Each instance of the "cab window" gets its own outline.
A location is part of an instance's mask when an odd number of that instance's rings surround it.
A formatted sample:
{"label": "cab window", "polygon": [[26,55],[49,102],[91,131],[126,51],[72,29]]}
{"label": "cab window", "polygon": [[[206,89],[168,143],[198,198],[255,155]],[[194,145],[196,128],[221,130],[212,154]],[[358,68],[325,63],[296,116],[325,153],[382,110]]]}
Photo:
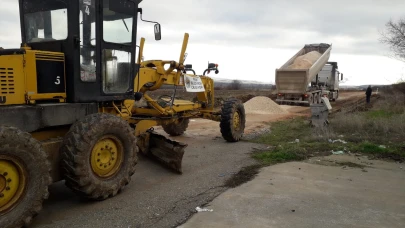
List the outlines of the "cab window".
{"label": "cab window", "polygon": [[67,38],[68,34],[67,13],[67,8],[62,9],[50,10],[27,13],[24,15],[25,31],[25,37],[27,43],[40,42],[56,40],[63,40]]}

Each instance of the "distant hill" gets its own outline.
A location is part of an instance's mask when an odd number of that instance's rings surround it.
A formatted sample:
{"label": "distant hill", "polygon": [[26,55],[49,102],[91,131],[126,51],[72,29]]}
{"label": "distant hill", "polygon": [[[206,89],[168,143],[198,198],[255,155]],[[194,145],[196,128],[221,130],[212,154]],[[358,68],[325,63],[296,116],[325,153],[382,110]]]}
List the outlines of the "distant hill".
{"label": "distant hill", "polygon": [[[340,85],[340,89],[344,89],[357,90],[366,90],[369,85],[360,85],[356,86],[350,85]],[[378,89],[384,88],[390,86],[388,85],[381,85],[375,84],[377,85],[371,85],[373,89],[380,88]]]}
{"label": "distant hill", "polygon": [[219,89],[266,89],[271,90],[274,86],[273,84],[256,81],[248,80],[237,80],[218,78],[214,78],[213,76],[214,84],[215,88]]}
{"label": "distant hill", "polygon": [[[214,81],[214,85],[215,89],[233,89],[233,90],[237,89],[260,90],[273,90],[275,89],[275,85],[273,83],[269,83],[251,80],[245,80],[227,79],[223,78],[211,77]],[[340,85],[340,89],[343,90],[366,90],[369,85]],[[373,89],[379,88],[379,90],[383,88],[389,87],[391,85],[385,85],[373,84],[375,85],[371,85]],[[168,85],[162,87],[166,89],[173,88],[173,86],[166,86]]]}
{"label": "distant hill", "polygon": [[[236,80],[238,81],[239,81],[244,84],[259,84],[266,85],[271,83],[267,83],[258,81],[248,80]],[[231,82],[235,81],[235,79],[228,79],[212,77],[215,82],[222,83],[233,83]]]}
{"label": "distant hill", "polygon": [[[235,90],[240,89],[261,90],[268,90],[276,88],[273,84],[256,81],[248,80],[236,80],[219,78],[211,77],[214,81],[214,85],[215,89],[231,89]],[[166,89],[173,88],[173,86],[166,85],[161,88]]]}

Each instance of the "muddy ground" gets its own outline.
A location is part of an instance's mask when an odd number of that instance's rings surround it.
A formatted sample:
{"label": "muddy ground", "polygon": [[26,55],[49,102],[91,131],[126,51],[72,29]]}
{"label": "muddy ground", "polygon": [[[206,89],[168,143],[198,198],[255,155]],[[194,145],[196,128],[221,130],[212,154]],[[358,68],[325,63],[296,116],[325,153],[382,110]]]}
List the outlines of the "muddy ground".
{"label": "muddy ground", "polygon": [[[99,202],[90,202],[82,201],[68,189],[64,186],[63,182],[53,184],[50,188],[50,199],[46,201],[40,215],[35,218],[31,227],[41,228],[50,227],[150,227],[174,227],[185,222],[195,212],[195,208],[210,202],[217,196],[226,190],[225,182],[244,167],[257,163],[249,155],[255,149],[260,149],[260,145],[247,142],[246,140],[257,135],[269,130],[268,122],[277,121],[282,119],[311,114],[308,107],[296,107],[282,106],[291,112],[290,114],[282,115],[248,115],[245,140],[235,143],[227,143],[221,137],[218,122],[198,119],[191,121],[186,134],[174,139],[184,142],[189,145],[186,149],[183,161],[183,175],[176,174],[141,156],[137,170],[130,184],[124,189],[122,193],[113,198]],[[341,93],[340,100],[332,104],[337,110],[344,105],[351,104],[359,99],[363,99],[363,92]],[[160,128],[155,128],[158,132],[163,133]],[[262,95],[266,94],[258,92],[254,95]]]}

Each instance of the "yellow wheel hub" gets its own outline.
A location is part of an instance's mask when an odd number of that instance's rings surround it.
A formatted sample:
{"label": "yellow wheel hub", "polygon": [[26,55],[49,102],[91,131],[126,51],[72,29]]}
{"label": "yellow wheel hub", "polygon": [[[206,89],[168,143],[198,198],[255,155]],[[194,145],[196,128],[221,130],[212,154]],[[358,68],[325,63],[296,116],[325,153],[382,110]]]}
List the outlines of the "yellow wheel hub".
{"label": "yellow wheel hub", "polygon": [[238,112],[235,112],[233,118],[233,125],[235,130],[238,131],[240,127],[240,116]]}
{"label": "yellow wheel hub", "polygon": [[122,162],[123,154],[123,146],[117,138],[113,136],[105,136],[96,143],[91,153],[91,166],[94,173],[100,177],[107,178],[113,176],[119,169]]}
{"label": "yellow wheel hub", "polygon": [[26,183],[26,179],[23,168],[22,164],[16,160],[5,156],[0,156],[0,213],[4,212],[8,210],[14,206],[16,202],[20,199],[24,191]]}

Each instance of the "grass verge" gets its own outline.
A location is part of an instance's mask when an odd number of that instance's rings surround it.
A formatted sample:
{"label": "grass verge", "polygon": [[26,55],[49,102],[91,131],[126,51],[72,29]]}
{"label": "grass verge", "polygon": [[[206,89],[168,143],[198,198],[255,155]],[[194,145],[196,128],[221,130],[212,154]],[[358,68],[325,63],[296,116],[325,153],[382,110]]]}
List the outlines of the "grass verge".
{"label": "grass verge", "polygon": [[261,162],[262,165],[270,165],[285,162],[302,160],[313,156],[334,154],[332,152],[355,153],[359,153],[367,155],[372,158],[387,159],[401,162],[405,161],[405,96],[398,94],[383,96],[383,97],[374,103],[372,107],[360,112],[342,112],[329,117],[330,125],[322,128],[312,128],[309,123],[309,119],[301,118],[272,123],[270,133],[263,135],[256,139],[252,140],[253,142],[271,145],[273,149],[267,151],[257,152],[253,153],[254,158]]}
{"label": "grass verge", "polygon": [[[308,119],[301,117],[284,121],[272,123],[270,132],[250,141],[257,143],[270,145],[272,149],[265,151],[254,152],[252,156],[260,163],[242,169],[225,182],[226,187],[234,188],[252,179],[259,171],[262,167],[279,163],[304,160],[310,157],[330,155],[334,152],[342,153],[359,153],[367,155],[372,158],[381,159],[385,159],[402,162],[405,161],[405,114],[405,96],[396,94],[392,94],[381,99],[374,103],[372,108],[355,108],[355,110],[365,110],[361,111],[353,112],[353,107],[336,114],[329,117],[330,125],[323,128],[312,128]],[[363,165],[351,162],[338,162],[336,164],[353,168],[359,168],[366,172]]]}

